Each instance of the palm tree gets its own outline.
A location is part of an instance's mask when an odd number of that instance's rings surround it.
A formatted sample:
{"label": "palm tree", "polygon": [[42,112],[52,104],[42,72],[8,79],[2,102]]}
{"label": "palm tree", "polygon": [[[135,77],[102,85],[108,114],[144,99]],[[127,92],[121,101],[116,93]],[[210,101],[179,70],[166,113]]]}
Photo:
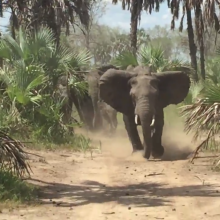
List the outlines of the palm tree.
{"label": "palm tree", "polygon": [[[38,30],[41,25],[46,25],[52,29],[58,46],[59,44],[59,40],[61,33],[61,27],[65,27],[67,35],[69,32],[70,24],[74,26],[75,17],[79,18],[80,22],[84,25],[87,26],[89,22],[89,16],[90,4],[93,0],[89,1],[83,0],[46,0],[42,1],[34,0],[30,1],[20,0],[10,1],[12,0],[4,1],[4,5],[3,0],[0,0],[0,5],[2,5],[6,8],[10,8],[11,12],[11,16],[10,20],[12,25],[12,31],[14,39],[15,37],[15,29],[18,29],[20,25],[24,25],[25,29],[34,30]],[[0,8],[0,12],[2,12],[3,8]]]}
{"label": "palm tree", "polygon": [[197,48],[194,39],[194,32],[192,22],[191,8],[190,7],[188,1],[185,4],[185,8],[187,16],[187,24],[188,42],[190,54],[191,64],[192,68],[194,68],[195,72],[194,77],[194,81],[196,82],[198,81],[197,64],[197,58],[196,56],[197,52]]}
{"label": "palm tree", "polygon": [[[122,8],[124,11],[126,7],[126,5],[128,10],[130,9],[131,16],[130,21],[131,28],[130,31],[130,43],[133,54],[136,55],[137,49],[137,34],[138,20],[140,23],[141,19],[141,14],[142,10],[146,10],[144,11],[151,13],[154,8],[157,13],[159,11],[160,3],[164,2],[166,0],[153,0],[149,2],[150,1],[136,0],[131,0],[133,1],[128,0],[124,0],[123,2],[122,0]],[[112,0],[113,5],[118,3],[118,0]],[[168,0],[168,6],[169,4],[170,0],[169,2]]]}
{"label": "palm tree", "polygon": [[[180,25],[180,30],[182,30],[183,26],[183,21],[185,13],[186,10],[187,14],[187,21],[188,27],[187,29],[188,33],[189,45],[191,61],[191,65],[197,72],[196,48],[194,41],[194,36],[191,15],[191,10],[194,9],[195,15],[195,25],[197,40],[199,45],[200,59],[200,66],[202,78],[205,79],[205,68],[204,45],[204,32],[207,25],[207,27],[215,25],[214,26],[217,33],[219,30],[220,24],[218,18],[216,14],[217,3],[215,1],[211,0],[201,0],[195,1],[185,0],[180,2],[184,3],[183,4],[183,13]],[[173,18],[171,22],[171,29],[175,29],[175,19],[179,17],[180,5],[181,7],[181,5],[179,0],[177,4],[171,4],[171,13],[173,14]],[[195,80],[199,79],[198,78],[198,74],[195,75]],[[203,10],[201,9],[204,8]]]}

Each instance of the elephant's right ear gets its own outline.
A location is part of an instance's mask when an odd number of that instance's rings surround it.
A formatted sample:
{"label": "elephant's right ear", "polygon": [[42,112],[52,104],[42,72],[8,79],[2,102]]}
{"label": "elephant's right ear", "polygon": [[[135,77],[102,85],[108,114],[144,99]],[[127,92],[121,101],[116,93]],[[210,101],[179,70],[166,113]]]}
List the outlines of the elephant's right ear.
{"label": "elephant's right ear", "polygon": [[125,71],[112,69],[109,69],[102,75],[99,81],[100,89],[100,98],[102,99],[108,104],[115,109],[115,110],[124,114],[129,114],[132,108],[132,101],[130,95],[130,86],[128,83],[129,79],[132,77],[131,73]]}

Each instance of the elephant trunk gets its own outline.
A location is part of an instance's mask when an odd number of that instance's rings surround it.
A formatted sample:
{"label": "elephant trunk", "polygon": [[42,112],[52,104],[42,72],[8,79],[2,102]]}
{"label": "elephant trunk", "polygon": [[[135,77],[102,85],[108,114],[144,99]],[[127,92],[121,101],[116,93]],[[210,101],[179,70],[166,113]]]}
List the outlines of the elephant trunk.
{"label": "elephant trunk", "polygon": [[135,111],[135,124],[139,120],[142,127],[142,130],[144,142],[144,157],[148,159],[150,158],[152,147],[152,139],[151,134],[152,126],[154,126],[155,119],[154,116],[154,110],[150,107],[149,102],[149,100],[141,100],[140,103],[137,103]]}

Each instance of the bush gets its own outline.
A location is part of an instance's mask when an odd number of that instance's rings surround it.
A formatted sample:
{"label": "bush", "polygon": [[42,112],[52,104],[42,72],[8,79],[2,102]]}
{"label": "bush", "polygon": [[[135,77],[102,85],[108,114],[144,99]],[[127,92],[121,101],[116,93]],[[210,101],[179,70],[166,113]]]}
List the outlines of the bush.
{"label": "bush", "polygon": [[9,133],[15,135],[27,134],[25,138],[33,137],[36,139],[59,143],[69,142],[69,138],[71,133],[71,128],[76,125],[71,123],[71,116],[64,109],[64,105],[68,105],[68,100],[62,98],[61,96],[57,97],[57,82],[60,76],[70,76],[66,86],[66,91],[70,87],[74,90],[77,96],[83,95],[87,89],[87,84],[78,79],[75,71],[89,64],[91,56],[87,50],[79,52],[70,50],[69,48],[61,44],[58,48],[53,33],[49,28],[43,27],[32,35],[27,36],[21,28],[16,41],[10,35],[3,35],[0,40],[0,56],[4,61],[4,66],[0,72],[0,103],[1,107],[0,120],[0,128]]}
{"label": "bush", "polygon": [[15,202],[27,202],[32,201],[37,199],[37,188],[28,183],[23,181],[9,172],[5,171],[0,171],[0,201],[4,201],[11,200]]}

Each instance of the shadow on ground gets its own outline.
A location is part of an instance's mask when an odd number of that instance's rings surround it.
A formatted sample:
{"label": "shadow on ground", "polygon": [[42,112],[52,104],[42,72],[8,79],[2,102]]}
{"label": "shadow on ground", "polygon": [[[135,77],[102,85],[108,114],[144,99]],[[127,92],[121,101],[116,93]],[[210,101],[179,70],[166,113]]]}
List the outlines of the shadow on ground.
{"label": "shadow on ground", "polygon": [[[40,191],[40,198],[43,204],[51,204],[55,200],[59,200],[56,206],[65,207],[80,206],[92,203],[103,203],[108,202],[115,201],[120,204],[127,206],[131,205],[136,206],[143,207],[166,206],[170,205],[169,197],[179,196],[188,197],[216,197],[220,195],[216,191],[212,190],[210,186],[196,185],[190,185],[182,187],[166,187],[166,185],[155,183],[144,183],[132,184],[121,186],[106,186],[99,182],[93,181],[86,181],[78,185],[72,185],[46,182],[34,179],[31,179],[33,183],[39,182],[45,184],[45,186],[41,186]],[[67,200],[64,202],[60,201],[60,200]]]}

